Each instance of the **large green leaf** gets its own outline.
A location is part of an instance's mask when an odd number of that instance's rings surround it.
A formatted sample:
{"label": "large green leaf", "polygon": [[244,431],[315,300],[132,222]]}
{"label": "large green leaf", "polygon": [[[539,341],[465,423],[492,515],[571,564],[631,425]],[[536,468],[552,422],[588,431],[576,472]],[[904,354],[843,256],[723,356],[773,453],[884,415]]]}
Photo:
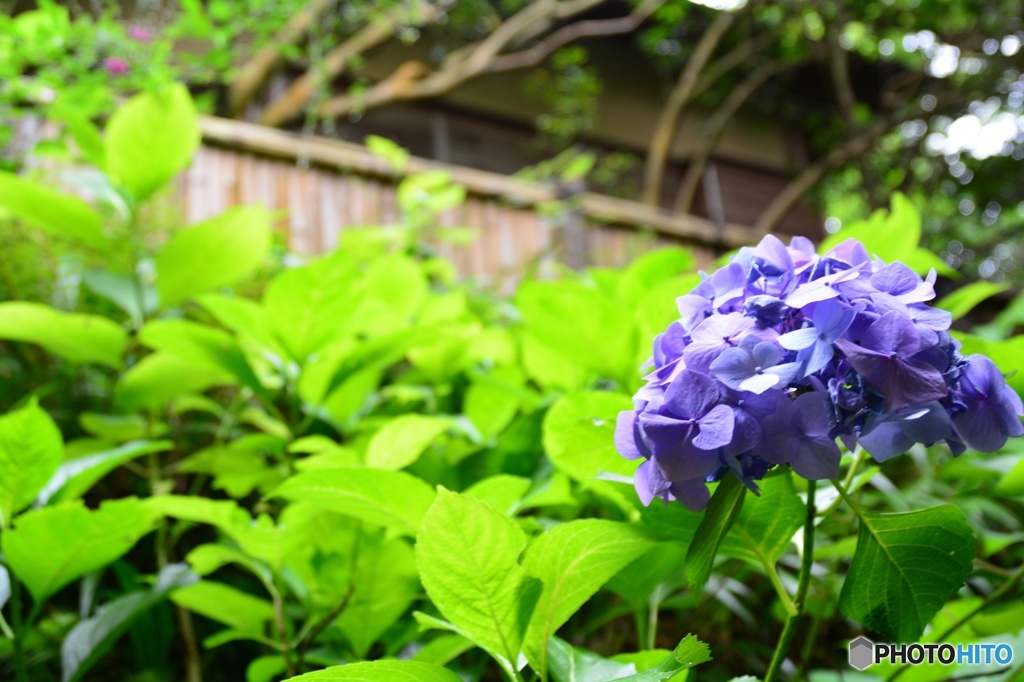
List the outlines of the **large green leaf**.
{"label": "large green leaf", "polygon": [[375,524],[393,528],[404,533],[414,535],[435,498],[435,493],[428,484],[416,477],[404,472],[357,468],[339,470],[314,470],[293,475],[270,495],[311,504]]}
{"label": "large green leaf", "polygon": [[739,513],[744,500],[746,489],[739,479],[732,475],[727,475],[719,484],[710,501],[687,552],[686,573],[688,581],[695,590],[702,589],[710,577],[715,557],[722,542]]}
{"label": "large green leaf", "polygon": [[616,418],[620,411],[631,409],[632,403],[627,396],[608,392],[587,391],[568,394],[557,401],[546,414],[543,426],[543,444],[548,457],[555,466],[577,480],[584,481],[592,480],[603,472],[632,476],[638,462],[628,460],[620,456],[614,448],[614,434]]}
{"label": "large green leaf", "polygon": [[145,92],[133,97],[114,112],[105,130],[106,152],[106,170],[113,180],[129,191],[137,201],[144,200],[188,166],[200,141],[197,112],[187,89],[183,84],[172,84],[156,92]]}
{"label": "large green leaf", "polygon": [[819,247],[819,252],[824,253],[849,238],[857,239],[864,244],[870,255],[876,255],[888,262],[905,259],[917,250],[921,237],[921,222],[920,213],[910,200],[900,193],[894,193],[891,198],[891,210],[880,209],[874,212],[867,220],[845,225],[836,233],[825,239]]}
{"label": "large green leaf", "polygon": [[387,422],[371,439],[367,453],[366,462],[368,466],[383,469],[401,469],[415,462],[420,456],[452,423],[451,418],[416,414],[408,414],[399,416]]}
{"label": "large green leaf", "polygon": [[421,594],[413,550],[407,540],[399,538],[384,542],[379,534],[363,538],[358,549],[357,562],[352,582],[354,589],[348,604],[336,622],[358,657],[365,658],[370,648],[402,615]]}
{"label": "large green leaf", "polygon": [[636,664],[609,660],[589,651],[577,648],[556,637],[552,637],[548,645],[550,656],[550,673],[555,682],[605,682],[637,673]]}
{"label": "large green leaf", "polygon": [[212,371],[230,373],[243,385],[251,388],[259,394],[264,390],[259,380],[235,339],[223,330],[182,319],[158,319],[148,323],[139,331],[139,340],[150,348],[173,355],[181,359]]}
{"label": "large green leaf", "polygon": [[631,562],[650,549],[655,544],[640,527],[606,520],[587,519],[565,523],[545,533],[530,546],[523,560],[524,571],[542,580],[544,588],[533,615],[525,642],[525,653],[535,669],[545,671],[547,667],[547,646],[550,638],[600,587]]}
{"label": "large green leaf", "polygon": [[102,219],[91,207],[79,198],[58,192],[36,182],[22,178],[10,172],[0,171],[0,207],[30,224],[56,236],[65,237],[98,248],[104,248],[106,240],[102,230]]}
{"label": "large green leaf", "polygon": [[931,619],[960,588],[971,573],[975,541],[973,533],[961,510],[951,504],[913,512],[889,514],[864,514],[861,521],[856,552],[841,593],[839,605],[842,613],[881,635],[885,641],[916,642]]}
{"label": "large green leaf", "polygon": [[22,408],[0,417],[0,523],[10,526],[15,514],[33,502],[38,494],[58,469],[63,458],[63,442],[59,430],[47,413],[34,400]]}
{"label": "large green leaf", "polygon": [[4,532],[0,542],[8,564],[19,579],[23,581],[37,601],[43,600],[71,581],[101,568],[122,556],[143,536],[153,530],[157,516],[136,498],[106,501],[98,510],[90,511],[78,500],[27,512],[20,516],[15,527]]}
{"label": "large green leaf", "polygon": [[985,281],[978,281],[958,288],[935,303],[936,307],[949,311],[952,315],[954,320],[961,318],[982,302],[989,298],[1010,289],[1009,283],[996,283]]}
{"label": "large green leaf", "polygon": [[168,402],[187,394],[199,393],[212,386],[233,384],[236,380],[225,370],[207,366],[198,366],[189,360],[170,353],[156,352],[143,358],[122,375],[114,390],[114,401],[120,407],[127,410],[149,409],[158,410]]}
{"label": "large green leaf", "polygon": [[229,585],[213,581],[201,580],[175,592],[171,598],[178,605],[239,631],[249,631],[262,632],[264,625],[274,618],[274,609],[271,602],[249,594]]}
{"label": "large green leaf", "polygon": [[297,362],[305,362],[310,354],[345,334],[345,325],[358,307],[362,292],[360,273],[355,263],[340,252],[279,274],[268,286],[264,298],[268,321],[275,334]]}
{"label": "large green leaf", "polygon": [[385,682],[457,682],[461,682],[461,678],[453,672],[441,666],[416,661],[398,660],[380,660],[337,666],[291,678],[285,682]]}
{"label": "large green leaf", "polygon": [[788,469],[760,481],[760,496],[747,496],[738,517],[721,544],[720,553],[742,559],[754,564],[769,567],[773,566],[786,551],[805,518],[806,508],[796,493]]}
{"label": "large green leaf", "polygon": [[125,633],[139,617],[149,612],[164,600],[172,591],[194,582],[198,578],[183,564],[170,564],[163,569],[157,577],[155,584],[150,588],[123,595],[100,607],[92,617],[79,621],[66,636],[61,645],[62,682],[73,682],[80,679]]}
{"label": "large green leaf", "polygon": [[196,295],[238,282],[255,271],[262,263],[270,247],[272,234],[270,215],[262,206],[235,207],[216,217],[177,231],[156,258],[157,286],[162,306],[173,306]]}
{"label": "large green leaf", "polygon": [[118,368],[123,364],[121,357],[128,341],[127,335],[124,329],[108,319],[93,315],[62,312],[40,303],[26,302],[0,302],[0,338],[38,344],[50,352],[73,362],[95,362]]}
{"label": "large green leaf", "polygon": [[525,534],[513,521],[484,502],[440,488],[436,500],[428,512],[417,537],[416,560],[422,582],[430,598],[444,616],[463,633],[496,658],[508,674],[516,670],[523,640],[542,587],[541,582],[528,575],[518,564],[519,557],[527,543]]}
{"label": "large green leaf", "polygon": [[79,497],[112,470],[129,461],[146,454],[170,450],[174,444],[170,441],[133,441],[112,449],[104,450],[70,460],[60,465],[38,496],[39,502],[44,505],[52,499],[58,501]]}

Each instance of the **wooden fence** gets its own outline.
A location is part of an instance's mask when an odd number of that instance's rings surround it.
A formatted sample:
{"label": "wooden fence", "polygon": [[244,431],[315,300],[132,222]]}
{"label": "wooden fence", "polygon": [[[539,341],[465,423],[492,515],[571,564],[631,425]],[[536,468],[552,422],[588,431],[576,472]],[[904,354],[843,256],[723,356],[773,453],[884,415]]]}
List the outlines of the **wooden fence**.
{"label": "wooden fence", "polygon": [[[621,265],[654,246],[672,243],[690,246],[703,266],[720,251],[755,242],[758,237],[749,227],[729,224],[719,225],[694,216],[676,215],[633,202],[585,192],[572,197],[566,204],[570,209],[552,218],[539,208],[559,198],[553,188],[498,174],[412,157],[404,170],[411,174],[440,169],[448,171],[455,182],[466,187],[468,196],[464,205],[441,216],[440,224],[471,228],[477,237],[468,245],[438,244],[439,252],[453,261],[461,275],[496,284],[513,280],[527,266],[557,259],[570,265]],[[179,192],[190,222],[210,217],[234,205],[260,203],[285,215],[281,225],[292,248],[306,255],[333,249],[346,229],[359,226],[396,224],[401,218],[396,199],[397,175],[388,164],[359,145],[318,137],[307,137],[243,122],[204,116],[201,121],[204,143],[189,171],[179,180]]]}

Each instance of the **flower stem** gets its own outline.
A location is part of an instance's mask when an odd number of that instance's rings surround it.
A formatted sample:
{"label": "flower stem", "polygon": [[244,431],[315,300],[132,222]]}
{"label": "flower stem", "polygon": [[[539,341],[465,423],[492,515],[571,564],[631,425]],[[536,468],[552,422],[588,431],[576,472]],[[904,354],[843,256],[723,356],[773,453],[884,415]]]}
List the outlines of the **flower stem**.
{"label": "flower stem", "polygon": [[795,599],[795,612],[788,616],[767,672],[764,678],[764,682],[773,682],[777,680],[795,634],[797,625],[803,613],[810,582],[814,543],[815,521],[816,512],[815,503],[816,482],[811,479],[808,483],[807,496],[807,510],[803,534],[804,542],[801,565],[799,574],[797,591]]}
{"label": "flower stem", "polygon": [[26,635],[26,629],[23,619],[22,593],[20,579],[13,572],[9,571],[11,589],[10,602],[10,610],[14,633],[13,644],[17,682],[25,682],[29,681],[24,649],[24,639]]}

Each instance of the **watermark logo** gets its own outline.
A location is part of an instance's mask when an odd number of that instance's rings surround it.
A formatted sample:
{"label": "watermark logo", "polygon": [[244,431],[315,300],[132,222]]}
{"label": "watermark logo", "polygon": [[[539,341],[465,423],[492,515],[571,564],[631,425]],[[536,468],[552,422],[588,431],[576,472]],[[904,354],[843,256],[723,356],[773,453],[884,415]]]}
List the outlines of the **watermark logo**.
{"label": "watermark logo", "polygon": [[848,659],[849,665],[860,672],[874,664],[882,663],[919,665],[923,664],[962,665],[1009,665],[1014,659],[1014,651],[1011,645],[1004,643],[985,643],[967,644],[929,643],[898,644],[876,643],[865,637],[861,636],[849,642]]}

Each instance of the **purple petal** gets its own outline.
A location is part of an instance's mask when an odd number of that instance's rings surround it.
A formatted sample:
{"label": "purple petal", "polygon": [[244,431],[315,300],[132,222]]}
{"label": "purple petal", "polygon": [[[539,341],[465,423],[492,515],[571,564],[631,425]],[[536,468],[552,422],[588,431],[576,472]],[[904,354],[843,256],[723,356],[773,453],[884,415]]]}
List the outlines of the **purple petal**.
{"label": "purple petal", "polygon": [[813,345],[807,354],[805,361],[805,375],[813,374],[826,367],[834,356],[834,350],[831,343],[819,341]]}
{"label": "purple petal", "polygon": [[828,343],[832,343],[844,334],[856,315],[856,311],[833,300],[826,300],[815,306],[812,316],[814,327],[824,336]]}
{"label": "purple petal", "polygon": [[777,385],[784,385],[789,382],[781,382],[780,378],[777,374],[769,373],[760,373],[752,376],[739,383],[739,390],[748,391],[752,393],[759,394]]}
{"label": "purple petal", "polygon": [[829,479],[838,477],[840,470],[841,453],[834,440],[823,437],[800,440],[795,451],[789,462],[794,471],[801,476],[809,480],[816,480]]}
{"label": "purple petal", "polygon": [[722,402],[722,395],[718,383],[712,378],[691,370],[685,370],[671,383],[666,392],[664,405],[667,410],[678,417],[699,419],[715,406]]}
{"label": "purple petal", "polygon": [[740,390],[740,384],[755,374],[755,363],[750,354],[742,348],[727,348],[710,365],[710,370],[722,383],[731,388]]}
{"label": "purple petal", "polygon": [[652,460],[645,460],[637,469],[634,474],[634,486],[640,499],[644,506],[648,506],[655,497],[664,497],[669,490],[670,484]]}
{"label": "purple petal", "polygon": [[820,332],[815,327],[808,327],[783,334],[779,338],[779,344],[784,348],[791,350],[801,350],[813,345],[819,337]]}
{"label": "purple petal", "polygon": [[733,439],[734,419],[733,409],[729,405],[718,404],[699,420],[699,434],[693,439],[693,443],[696,447],[706,450],[713,450],[725,446]]}
{"label": "purple petal", "polygon": [[639,459],[642,455],[637,445],[636,420],[636,413],[630,410],[620,412],[617,417],[614,439],[616,449],[620,455],[628,459]]}
{"label": "purple petal", "polygon": [[920,335],[910,320],[896,312],[888,312],[872,323],[865,333],[862,339],[862,345],[866,348],[871,349],[883,354],[894,353],[906,357],[914,355],[921,347]]}
{"label": "purple petal", "polygon": [[710,499],[710,493],[703,479],[693,479],[689,480],[673,482],[670,487],[671,494],[681,503],[692,511],[697,512],[702,511],[707,505]]}

